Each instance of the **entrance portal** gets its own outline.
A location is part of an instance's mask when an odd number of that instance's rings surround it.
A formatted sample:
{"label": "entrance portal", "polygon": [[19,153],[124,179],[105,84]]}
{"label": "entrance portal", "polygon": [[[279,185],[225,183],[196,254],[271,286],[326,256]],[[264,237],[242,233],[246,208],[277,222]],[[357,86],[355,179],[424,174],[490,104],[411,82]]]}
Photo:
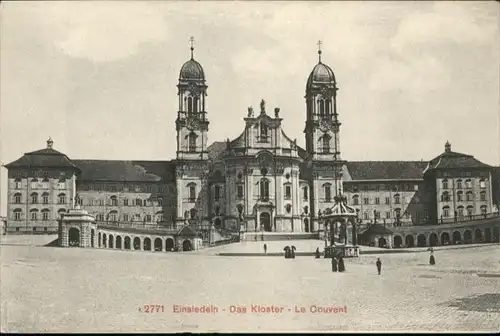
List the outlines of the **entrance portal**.
{"label": "entrance portal", "polygon": [[68,240],[69,246],[76,246],[76,247],[80,246],[80,233],[79,229],[75,228],[70,228],[68,234]]}
{"label": "entrance portal", "polygon": [[188,240],[184,240],[183,243],[183,251],[191,251],[192,249],[192,245],[190,241]]}
{"label": "entrance portal", "polygon": [[260,214],[260,223],[261,227],[263,227],[265,232],[271,232],[272,230],[271,223],[270,214],[266,212],[264,212]]}

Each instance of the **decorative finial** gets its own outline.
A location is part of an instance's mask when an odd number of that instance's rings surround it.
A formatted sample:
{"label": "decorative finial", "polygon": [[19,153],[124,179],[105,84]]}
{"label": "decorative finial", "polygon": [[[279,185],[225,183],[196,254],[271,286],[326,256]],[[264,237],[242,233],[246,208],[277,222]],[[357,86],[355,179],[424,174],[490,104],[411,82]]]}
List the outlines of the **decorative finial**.
{"label": "decorative finial", "polygon": [[49,139],[47,141],[47,148],[51,149],[53,146],[53,141],[50,136]]}
{"label": "decorative finial", "polygon": [[275,118],[279,118],[279,116],[280,108],[278,107],[277,106],[274,110],[275,114]]}
{"label": "decorative finial", "polygon": [[191,54],[191,59],[193,59],[194,45],[194,38],[192,35],[189,40],[190,42],[191,48],[190,46]]}
{"label": "decorative finial", "polygon": [[322,53],[321,48],[322,42],[320,39],[317,43],[318,47],[318,53],[319,59],[319,63],[321,63],[321,55]]}
{"label": "decorative finial", "polygon": [[265,101],[266,100],[262,99],[260,105],[262,115],[263,114],[265,114],[266,113],[265,108]]}
{"label": "decorative finial", "polygon": [[253,108],[254,107],[250,106],[248,108],[248,115],[247,115],[249,118],[253,118],[254,117],[254,113]]}
{"label": "decorative finial", "polygon": [[448,140],[445,144],[445,152],[450,152],[451,150],[451,145]]}

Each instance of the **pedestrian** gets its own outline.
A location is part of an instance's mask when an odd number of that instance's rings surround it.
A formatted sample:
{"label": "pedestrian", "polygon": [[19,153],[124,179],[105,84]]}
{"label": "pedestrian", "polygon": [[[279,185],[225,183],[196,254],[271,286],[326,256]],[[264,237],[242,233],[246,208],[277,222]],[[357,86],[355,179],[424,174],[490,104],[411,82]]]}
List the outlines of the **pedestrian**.
{"label": "pedestrian", "polygon": [[315,253],[315,257],[316,259],[320,258],[320,253],[319,248],[317,248]]}
{"label": "pedestrian", "polygon": [[336,257],[333,256],[332,259],[332,272],[337,272],[338,270],[338,262],[336,258]]}
{"label": "pedestrian", "polygon": [[433,254],[433,251],[431,251],[429,263],[431,264],[429,265],[435,265],[435,258]]}
{"label": "pedestrian", "polygon": [[267,254],[267,244],[264,244],[263,249],[264,247],[264,253]]}
{"label": "pedestrian", "polygon": [[338,264],[338,268],[339,272],[343,272],[345,271],[345,267],[344,260],[342,256],[340,256],[339,259]]}
{"label": "pedestrian", "polygon": [[291,249],[290,258],[294,259],[295,257],[295,250],[296,250],[295,246],[291,246]]}
{"label": "pedestrian", "polygon": [[380,258],[377,258],[376,265],[378,273],[379,276],[381,273],[382,262],[381,262]]}

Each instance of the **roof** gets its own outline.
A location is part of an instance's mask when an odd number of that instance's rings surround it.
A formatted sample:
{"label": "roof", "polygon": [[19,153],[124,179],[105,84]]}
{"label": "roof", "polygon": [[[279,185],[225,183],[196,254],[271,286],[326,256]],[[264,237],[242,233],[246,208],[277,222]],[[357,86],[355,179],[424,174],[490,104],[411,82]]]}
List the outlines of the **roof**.
{"label": "roof", "polygon": [[423,179],[423,172],[427,166],[427,162],[421,161],[351,161],[346,163],[346,165],[352,180],[404,180]]}
{"label": "roof", "polygon": [[177,232],[178,237],[179,236],[188,237],[194,237],[198,236],[198,235],[195,229],[188,225],[187,225],[183,227]]}
{"label": "roof", "polygon": [[20,158],[4,166],[9,169],[14,168],[36,167],[61,168],[70,168],[78,170],[78,167],[64,154],[52,148],[47,148],[35,151],[26,153]]}
{"label": "roof", "polygon": [[181,80],[205,80],[205,76],[204,71],[200,63],[195,60],[192,57],[191,59],[184,63],[180,71],[179,78]]}
{"label": "roof", "polygon": [[393,234],[393,232],[382,225],[378,224],[371,224],[368,229],[363,232],[362,235],[380,235]]}
{"label": "roof", "polygon": [[428,170],[439,169],[462,168],[491,168],[491,166],[483,163],[476,159],[471,155],[464,154],[456,152],[450,151],[444,152],[430,161]]}
{"label": "roof", "polygon": [[333,71],[329,66],[325,64],[320,61],[313,69],[310,74],[307,81],[307,88],[311,87],[313,83],[323,83],[328,84],[337,82],[336,81],[335,76]]}
{"label": "roof", "polygon": [[171,182],[175,181],[175,164],[170,161],[134,161],[112,160],[72,160],[81,170],[80,179],[86,181],[120,181],[143,182],[159,182],[157,181]]}

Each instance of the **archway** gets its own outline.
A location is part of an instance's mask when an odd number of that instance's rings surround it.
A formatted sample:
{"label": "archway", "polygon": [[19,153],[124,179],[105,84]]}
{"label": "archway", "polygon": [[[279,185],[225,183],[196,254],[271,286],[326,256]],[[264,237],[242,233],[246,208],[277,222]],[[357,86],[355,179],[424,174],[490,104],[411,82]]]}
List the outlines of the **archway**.
{"label": "archway", "polygon": [[190,241],[188,240],[184,240],[183,243],[183,251],[190,251],[192,250],[192,246]]}
{"label": "archway", "polygon": [[156,238],[154,242],[154,250],[157,251],[162,251],[163,246],[162,241],[162,239],[160,238]]}
{"label": "archway", "polygon": [[478,227],[474,232],[474,242],[477,243],[483,243],[484,241],[483,237],[482,232]]}
{"label": "archway", "polygon": [[500,234],[499,230],[500,231],[498,227],[494,227],[493,230],[493,242],[496,243],[500,242]]}
{"label": "archway", "polygon": [[118,235],[117,237],[116,235],[116,247],[117,249],[121,249],[122,247],[122,237]]}
{"label": "archway", "polygon": [[95,242],[95,230],[93,229],[91,229],[91,246],[92,248],[96,246],[94,246]]}
{"label": "archway", "polygon": [[436,233],[432,233],[429,237],[429,245],[432,246],[437,246],[438,244],[438,237]]}
{"label": "archway", "polygon": [[264,231],[269,232],[273,231],[272,230],[270,216],[270,214],[266,212],[262,212],[260,215],[260,224],[262,228],[263,226]]}
{"label": "archway", "polygon": [[473,242],[472,237],[472,232],[470,230],[466,230],[464,233],[464,243],[467,244],[471,244]]}
{"label": "archway", "polygon": [[106,234],[103,234],[102,237],[102,245],[105,249],[107,246],[107,238]]}
{"label": "archway", "polygon": [[68,240],[69,246],[73,246],[78,247],[80,246],[80,230],[76,228],[70,228],[68,232]]}
{"label": "archway", "polygon": [[415,243],[414,244],[414,239],[413,235],[407,235],[405,239],[406,243],[406,247],[414,247]]}
{"label": "archway", "polygon": [[425,247],[427,245],[426,238],[424,234],[420,234],[419,236],[418,234],[417,241],[417,246],[420,247]]}
{"label": "archway", "polygon": [[114,248],[114,239],[113,235],[110,234],[109,236],[108,243],[108,247],[110,248]]}
{"label": "archway", "polygon": [[214,226],[217,227],[221,227],[221,225],[222,223],[220,218],[216,218],[214,222]]}
{"label": "archway", "polygon": [[309,226],[309,219],[307,218],[305,218],[304,221],[305,232],[310,232],[309,229],[310,229]]}
{"label": "archway", "polygon": [[448,233],[447,232],[443,232],[441,235],[441,245],[449,245],[450,243],[450,237]]}
{"label": "archway", "polygon": [[485,228],[485,242],[487,243],[491,243],[492,239],[491,233],[491,229],[489,228]]}
{"label": "archway", "polygon": [[378,247],[383,248],[387,246],[387,242],[385,238],[384,237],[380,237],[378,240]]}
{"label": "archway", "polygon": [[151,251],[151,239],[147,237],[144,240],[144,250],[147,251]]}
{"label": "archway", "polygon": [[126,236],[124,240],[124,248],[129,250],[130,248],[131,250],[131,238],[127,236]]}
{"label": "archway", "polygon": [[395,236],[394,237],[394,247],[398,248],[402,247],[403,243],[403,240],[401,236],[397,235]]}
{"label": "archway", "polygon": [[174,248],[174,240],[171,238],[167,238],[165,244],[166,242],[166,251],[172,251]]}
{"label": "archway", "polygon": [[135,237],[133,241],[133,244],[134,250],[140,250],[141,246],[141,241],[139,237]]}
{"label": "archway", "polygon": [[461,238],[461,233],[459,231],[455,231],[454,233],[453,231],[453,236],[452,243],[455,244],[460,244],[462,239]]}
{"label": "archway", "polygon": [[101,232],[99,232],[98,235],[98,247],[101,247],[102,240],[101,236]]}

